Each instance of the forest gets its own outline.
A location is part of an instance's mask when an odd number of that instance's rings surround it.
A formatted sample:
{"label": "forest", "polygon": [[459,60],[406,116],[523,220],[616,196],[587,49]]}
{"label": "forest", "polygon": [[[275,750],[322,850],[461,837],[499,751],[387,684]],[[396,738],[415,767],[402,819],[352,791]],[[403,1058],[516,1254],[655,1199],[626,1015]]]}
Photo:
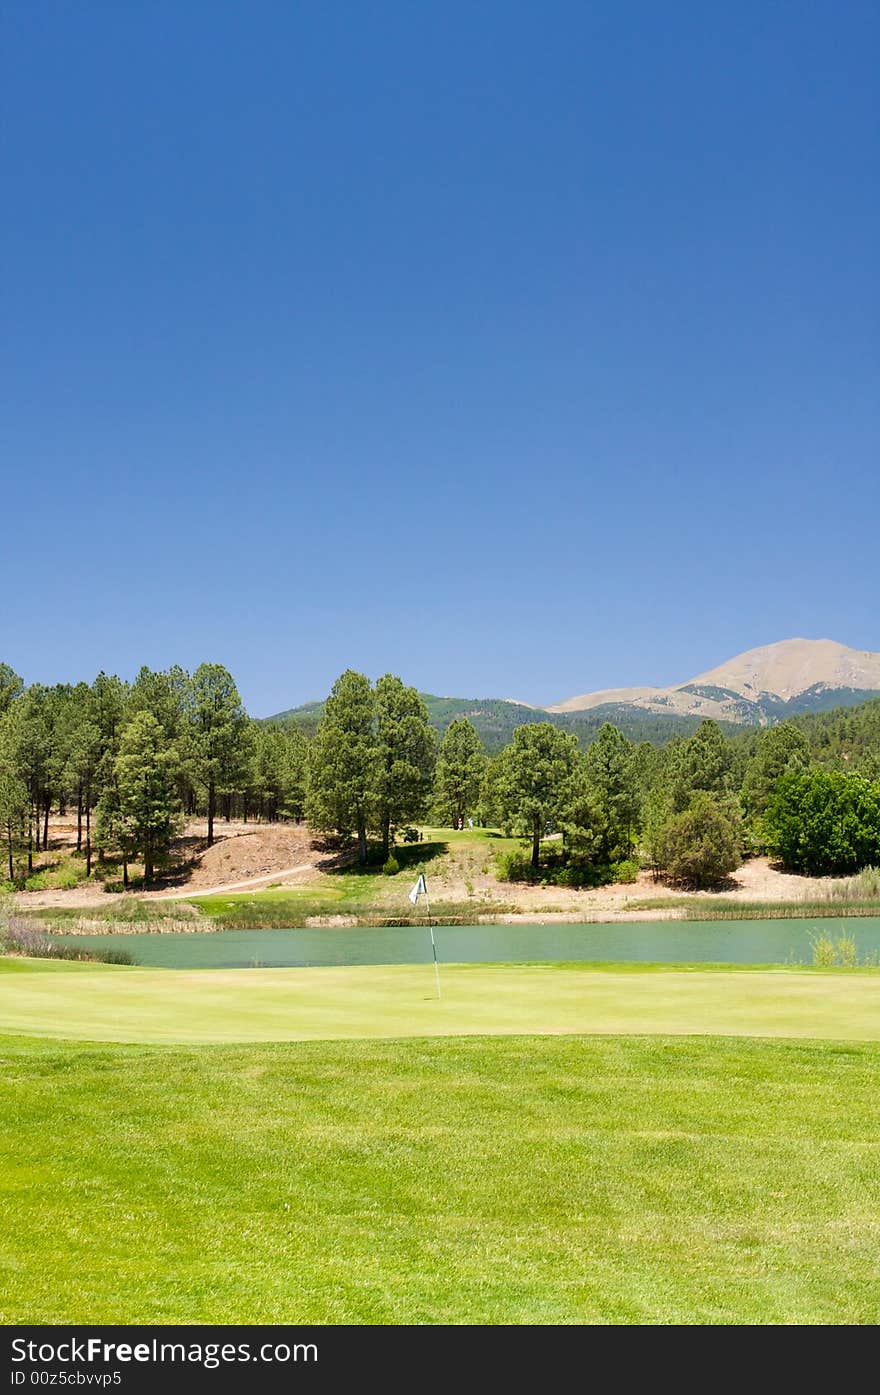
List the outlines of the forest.
{"label": "forest", "polygon": [[205,817],[210,846],[218,819],[307,821],[312,830],[393,871],[395,841],[418,837],[416,825],[427,820],[459,827],[468,819],[523,838],[523,849],[502,860],[501,876],[578,886],[632,880],[642,866],[680,886],[717,886],[750,854],[766,852],[788,868],[813,875],[850,874],[880,863],[880,700],[732,732],[709,720],[661,745],[632,739],[607,721],[589,742],[550,722],[522,722],[501,749],[490,755],[468,717],[454,716],[440,733],[419,691],[389,673],[374,682],[349,669],[336,680],[309,737],[295,725],[249,717],[232,676],[221,664],[202,664],[191,674],[178,666],[157,673],[144,666],[132,682],[101,672],[91,684],[26,685],[7,664],[0,664],[0,819],[6,882],[21,887],[48,838],[52,812],[76,819],[76,850],[87,878],[105,861],[119,863],[122,885],[149,884],[161,873],[187,818]]}

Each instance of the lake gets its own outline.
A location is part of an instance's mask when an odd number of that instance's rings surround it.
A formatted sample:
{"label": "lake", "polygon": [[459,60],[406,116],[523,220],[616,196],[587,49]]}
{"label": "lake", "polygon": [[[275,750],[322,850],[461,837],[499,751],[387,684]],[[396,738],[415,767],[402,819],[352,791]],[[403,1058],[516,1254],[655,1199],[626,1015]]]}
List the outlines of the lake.
{"label": "lake", "polygon": [[[880,957],[880,917],[865,918],[720,921],[662,921],[621,924],[485,925],[469,927],[434,927],[438,957],[441,962],[623,962],[811,964],[813,940],[819,934],[836,939],[844,933],[855,938],[860,961],[877,962]],[[397,964],[431,961],[429,932],[421,927],[347,928],[232,930],[206,934],[154,934],[61,936],[66,942],[87,947],[126,950],[140,965],[180,969]]]}

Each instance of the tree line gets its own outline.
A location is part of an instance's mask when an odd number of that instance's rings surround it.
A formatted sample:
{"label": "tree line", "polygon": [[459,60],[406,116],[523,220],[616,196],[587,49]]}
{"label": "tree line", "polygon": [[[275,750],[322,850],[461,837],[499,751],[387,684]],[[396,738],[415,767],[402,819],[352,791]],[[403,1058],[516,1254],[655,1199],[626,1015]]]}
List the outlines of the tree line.
{"label": "tree line", "polygon": [[484,788],[487,815],[531,839],[530,859],[513,854],[506,868],[511,877],[537,876],[577,886],[632,878],[640,864],[681,885],[708,887],[720,884],[750,853],[769,853],[790,869],[808,874],[847,874],[880,863],[880,786],[876,748],[869,740],[857,753],[840,751],[829,763],[817,762],[803,726],[789,721],[729,739],[715,721],[705,720],[690,737],[675,739],[662,748],[633,743],[609,723],[583,752],[571,736],[543,723],[519,729],[510,744],[488,767]]}
{"label": "tree line", "polygon": [[148,882],[162,865],[185,816],[205,815],[210,846],[217,816],[259,820],[306,819],[314,830],[352,843],[362,864],[374,856],[387,865],[397,838],[425,819],[460,827],[469,818],[526,840],[527,847],[502,861],[502,875],[580,885],[632,879],[640,864],[687,885],[717,885],[749,852],[767,851],[799,871],[844,873],[880,861],[880,702],[730,735],[711,720],[661,746],[632,741],[610,722],[584,747],[575,734],[548,722],[523,723],[499,753],[489,756],[469,719],[457,716],[439,736],[419,691],[389,673],[375,681],[348,669],[335,683],[310,741],[300,729],[249,719],[231,674],[219,664],[203,664],[191,675],[177,667],[159,673],[143,667],[132,684],[101,672],[92,684],[25,687],[10,667],[0,664],[0,823],[10,881],[20,881],[47,842],[50,811],[76,812],[76,845],[91,876],[93,856],[120,858],[125,882],[129,861],[141,860]]}
{"label": "tree line", "polygon": [[693,886],[716,886],[751,852],[770,852],[798,871],[847,873],[880,860],[880,702],[840,716],[848,734],[830,753],[828,713],[819,724],[822,759],[811,749],[809,718],[731,736],[711,719],[660,747],[632,740],[608,722],[584,749],[575,735],[549,722],[523,723],[500,752],[490,758],[467,717],[452,719],[439,742],[420,694],[389,674],[372,686],[365,676],[349,671],[340,677],[327,701],[309,751],[306,813],[311,826],[356,840],[361,862],[367,859],[370,836],[378,840],[380,858],[388,859],[395,830],[427,817],[461,827],[466,817],[528,840],[527,850],[501,860],[502,876],[584,885],[633,878],[641,864],[676,882]]}
{"label": "tree line", "polygon": [[141,859],[147,882],[164,860],[184,816],[206,815],[208,845],[214,842],[216,817],[268,820],[303,817],[308,744],[302,734],[255,722],[246,713],[233,678],[222,665],[201,664],[191,676],[178,666],[159,673],[143,667],[132,684],[102,671],[92,683],[25,686],[9,666],[0,664],[0,824],[9,881],[18,882],[33,869],[34,854],[48,846],[50,812],[76,815],[76,849],[84,856],[86,877],[92,874],[94,857],[119,856],[127,885],[129,861]]}

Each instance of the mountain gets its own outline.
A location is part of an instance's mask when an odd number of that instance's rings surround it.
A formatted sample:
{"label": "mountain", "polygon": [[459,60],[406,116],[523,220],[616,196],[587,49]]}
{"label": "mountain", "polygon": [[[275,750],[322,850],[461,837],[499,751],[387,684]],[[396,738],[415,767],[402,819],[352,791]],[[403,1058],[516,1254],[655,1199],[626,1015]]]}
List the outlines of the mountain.
{"label": "mountain", "polygon": [[608,707],[608,703],[648,713],[717,719],[743,724],[766,724],[792,714],[857,703],[880,693],[880,653],[858,651],[831,640],[792,639],[750,650],[681,684],[665,687],[639,687],[586,693],[550,706],[548,711],[565,715]]}
{"label": "mountain", "polygon": [[[517,725],[546,720],[577,734],[581,745],[589,744],[604,722],[611,722],[633,740],[662,745],[677,735],[687,736],[705,718],[715,719],[732,731],[738,727],[770,724],[789,716],[855,705],[880,694],[880,654],[854,650],[833,641],[794,639],[750,650],[684,683],[667,688],[652,686],[600,690],[571,698],[547,708],[535,708],[511,699],[469,699],[422,694],[433,726],[442,734],[455,717],[468,717],[490,754],[507,745]],[[323,711],[323,703],[312,702],[266,719],[296,726],[313,736]]]}

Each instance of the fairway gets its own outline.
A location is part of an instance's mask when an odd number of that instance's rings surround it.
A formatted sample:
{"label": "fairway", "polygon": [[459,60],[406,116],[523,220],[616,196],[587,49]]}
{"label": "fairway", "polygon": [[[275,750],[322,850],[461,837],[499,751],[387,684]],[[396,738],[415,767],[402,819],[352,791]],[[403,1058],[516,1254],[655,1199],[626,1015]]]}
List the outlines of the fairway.
{"label": "fairway", "polygon": [[184,971],[0,958],[0,1322],[572,1323],[767,1322],[873,1323],[880,1320],[880,1152],[876,1127],[880,1069],[880,974],[871,970],[717,969],[635,965],[445,965],[439,1002],[429,965]]}
{"label": "fairway", "polygon": [[876,1322],[880,1317],[880,1162],[877,1126],[880,1045],[667,1038],[486,1037],[404,1042],[331,1042],[193,1049],[91,1045],[7,1038],[0,1040],[0,1320],[7,1322],[569,1323],[574,1322]]}
{"label": "fairway", "polygon": [[323,1039],[555,1033],[784,1036],[880,1041],[880,974],[873,971],[674,969],[663,966],[503,965],[444,965],[441,1002],[436,1000],[430,967],[408,965],[289,969],[179,971],[0,959],[0,1032],[98,1041],[185,1044]]}

